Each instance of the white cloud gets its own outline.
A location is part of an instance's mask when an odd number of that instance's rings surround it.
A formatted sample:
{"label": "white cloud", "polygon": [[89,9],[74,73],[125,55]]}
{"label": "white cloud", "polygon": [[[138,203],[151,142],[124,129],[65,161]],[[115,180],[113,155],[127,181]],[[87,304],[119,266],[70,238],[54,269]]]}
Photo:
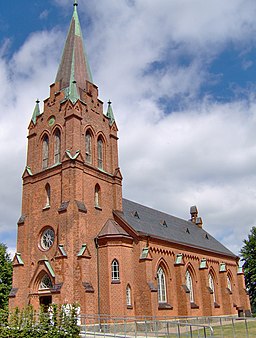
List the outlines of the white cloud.
{"label": "white cloud", "polygon": [[34,107],[36,98],[44,99],[48,96],[49,90],[49,84],[53,82],[56,73],[57,61],[57,57],[60,53],[60,38],[63,37],[61,32],[50,31],[52,32],[40,32],[32,34],[21,48],[9,61],[3,55],[0,60],[0,82],[3,84],[0,93],[1,107],[2,111],[0,115],[0,151],[1,155],[0,196],[1,201],[0,206],[0,241],[6,241],[11,251],[13,251],[15,246],[16,224],[21,212],[21,187],[22,185],[21,176],[25,166],[27,129]]}
{"label": "white cloud", "polygon": [[41,12],[39,16],[40,19],[43,20],[47,19],[48,15],[49,15],[49,11],[47,10],[45,10]]}
{"label": "white cloud", "polygon": [[[256,201],[255,160],[256,156],[255,125],[256,100],[253,93],[248,92],[246,99],[224,104],[215,101],[213,97],[198,98],[199,89],[209,82],[222,80],[208,73],[208,67],[217,55],[229,46],[236,48],[243,60],[244,68],[252,66],[246,60],[246,55],[241,55],[241,50],[249,50],[255,46],[255,1],[233,0],[231,5],[228,1],[182,0],[143,0],[131,1],[101,0],[93,2],[79,0],[80,22],[85,23],[89,16],[93,25],[84,33],[89,58],[95,81],[105,102],[111,98],[119,129],[121,169],[124,177],[124,196],[184,218],[189,218],[189,206],[197,204],[206,229],[237,253],[250,228],[255,222],[254,206]],[[6,224],[13,226],[19,216],[20,176],[24,166],[25,156],[26,129],[37,97],[44,100],[48,95],[48,87],[55,77],[63,36],[59,31],[33,33],[9,63],[3,57],[0,61],[0,81],[6,84],[0,93],[0,99],[6,113],[0,115],[1,187],[5,187],[8,181],[8,189],[1,189],[1,210],[0,232],[6,229]],[[180,100],[180,110],[167,105],[164,110],[158,100],[163,98]],[[72,10],[66,0],[55,0],[56,4],[66,6],[67,12]],[[184,64],[179,61],[184,55],[188,58]],[[168,109],[173,112],[167,115]]]}

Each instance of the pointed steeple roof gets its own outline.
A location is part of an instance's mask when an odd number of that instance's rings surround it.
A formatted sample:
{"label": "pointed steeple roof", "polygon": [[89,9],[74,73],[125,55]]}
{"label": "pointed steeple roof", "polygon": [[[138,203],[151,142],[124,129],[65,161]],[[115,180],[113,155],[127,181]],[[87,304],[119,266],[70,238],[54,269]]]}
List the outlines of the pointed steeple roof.
{"label": "pointed steeple roof", "polygon": [[76,82],[76,86],[81,88],[85,88],[86,84],[86,80],[93,82],[88,61],[84,47],[83,42],[82,32],[78,16],[77,9],[77,1],[75,0],[74,3],[74,10],[69,29],[64,49],[63,51],[61,63],[60,63],[55,82],[60,82],[60,90],[65,88],[69,88],[69,93],[71,90],[71,84]]}
{"label": "pointed steeple roof", "polygon": [[31,121],[32,121],[34,125],[36,124],[36,120],[39,115],[40,117],[40,113],[39,102],[40,102],[37,98],[36,103],[33,113]]}
{"label": "pointed steeple roof", "polygon": [[109,100],[108,103],[108,109],[106,115],[109,119],[109,123],[111,127],[112,125],[115,121],[114,115],[111,104],[113,103]]}

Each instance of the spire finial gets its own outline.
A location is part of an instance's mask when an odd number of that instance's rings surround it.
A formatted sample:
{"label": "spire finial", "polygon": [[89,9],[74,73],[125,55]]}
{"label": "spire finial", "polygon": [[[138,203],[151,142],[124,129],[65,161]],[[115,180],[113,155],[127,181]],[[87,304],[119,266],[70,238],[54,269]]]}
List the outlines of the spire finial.
{"label": "spire finial", "polygon": [[78,6],[78,1],[76,0],[74,0],[74,2],[73,6]]}

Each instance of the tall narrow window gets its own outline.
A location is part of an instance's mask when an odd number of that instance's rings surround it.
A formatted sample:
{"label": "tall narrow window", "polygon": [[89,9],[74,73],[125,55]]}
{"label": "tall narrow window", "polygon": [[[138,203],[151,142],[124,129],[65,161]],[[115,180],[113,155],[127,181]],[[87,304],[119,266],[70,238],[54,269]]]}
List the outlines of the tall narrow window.
{"label": "tall narrow window", "polygon": [[86,162],[91,164],[92,162],[92,137],[90,131],[88,131],[87,130],[85,139],[86,143]]}
{"label": "tall narrow window", "polygon": [[54,134],[54,163],[57,164],[55,163],[60,163],[61,146],[61,136],[60,131],[61,130],[57,129]]}
{"label": "tall narrow window", "polygon": [[46,207],[50,207],[51,197],[51,189],[49,183],[47,183],[45,187],[46,197],[46,203],[45,207],[48,208]]}
{"label": "tall narrow window", "polygon": [[229,275],[227,275],[227,287],[230,293],[232,292],[232,288],[231,279]]}
{"label": "tall narrow window", "polygon": [[112,262],[111,267],[112,277],[112,281],[118,281],[120,280],[119,271],[119,264],[117,260],[115,258]]}
{"label": "tall narrow window", "polygon": [[216,302],[215,288],[214,284],[214,280],[212,275],[211,272],[208,276],[209,282],[209,287],[211,291],[214,303]]}
{"label": "tall narrow window", "polygon": [[103,169],[103,141],[101,137],[99,137],[97,143],[97,153],[98,163],[98,167],[99,169]]}
{"label": "tall narrow window", "polygon": [[165,303],[167,302],[166,291],[166,283],[165,274],[162,268],[163,267],[159,267],[157,271],[157,276],[158,294],[158,302],[161,303]]}
{"label": "tall narrow window", "polygon": [[127,306],[131,306],[132,305],[131,298],[131,288],[129,284],[128,284],[126,288],[126,302]]}
{"label": "tall narrow window", "polygon": [[192,277],[188,269],[186,272],[185,278],[186,280],[186,287],[188,288],[190,296],[190,302],[193,303],[194,303],[194,299],[193,284]]}
{"label": "tall narrow window", "polygon": [[95,202],[94,200],[95,204],[95,208],[96,207],[100,208],[101,206],[101,195],[100,186],[97,184],[96,183],[95,190],[95,198],[94,196]]}
{"label": "tall narrow window", "polygon": [[43,152],[42,156],[43,158],[43,164],[42,162],[43,169],[47,168],[48,166],[49,150],[49,139],[47,135],[45,135],[43,139]]}

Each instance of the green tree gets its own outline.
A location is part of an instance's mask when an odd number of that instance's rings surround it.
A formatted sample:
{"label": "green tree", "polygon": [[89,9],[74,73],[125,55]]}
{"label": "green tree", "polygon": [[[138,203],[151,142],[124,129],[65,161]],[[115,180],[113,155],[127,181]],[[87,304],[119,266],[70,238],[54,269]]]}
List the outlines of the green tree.
{"label": "green tree", "polygon": [[242,261],[244,262],[243,265],[246,287],[249,293],[250,300],[253,314],[254,313],[256,313],[256,227],[252,227],[248,236],[248,239],[243,240],[244,244],[244,245],[241,250]]}
{"label": "green tree", "polygon": [[8,306],[8,296],[10,292],[12,283],[12,265],[11,261],[10,256],[7,252],[7,247],[4,243],[0,243],[0,309],[6,309]]}

